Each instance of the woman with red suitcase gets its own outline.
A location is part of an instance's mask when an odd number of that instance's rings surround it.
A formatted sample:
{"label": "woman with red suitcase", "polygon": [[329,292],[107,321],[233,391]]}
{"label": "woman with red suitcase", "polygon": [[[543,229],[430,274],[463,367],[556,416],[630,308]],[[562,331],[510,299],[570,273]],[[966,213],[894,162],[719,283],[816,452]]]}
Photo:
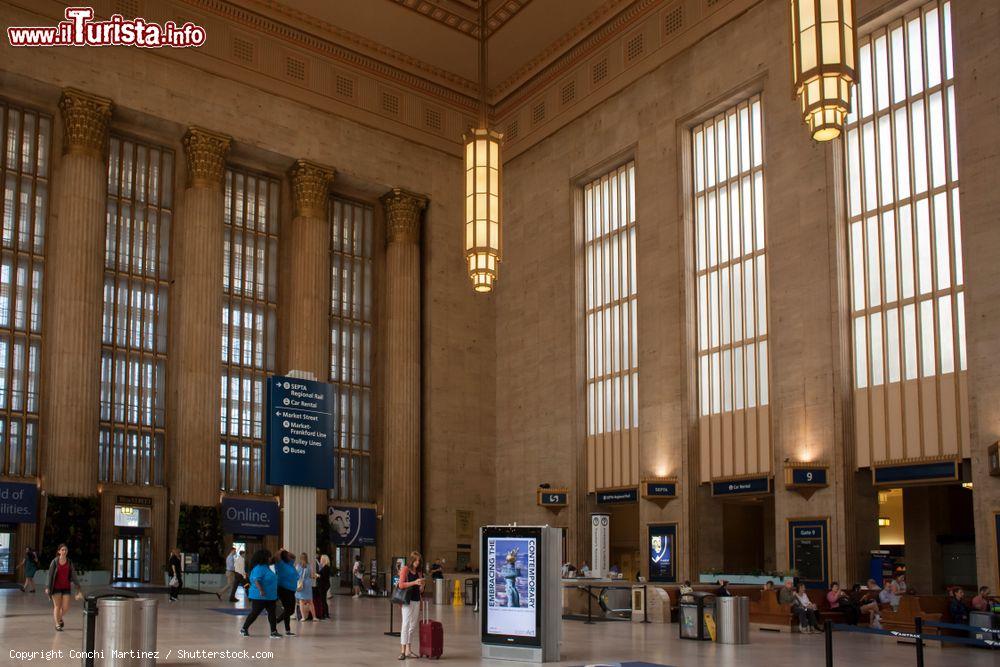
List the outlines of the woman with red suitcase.
{"label": "woman with red suitcase", "polygon": [[409,657],[418,658],[417,654],[412,651],[413,638],[416,633],[419,620],[421,595],[424,585],[422,557],[418,551],[412,551],[405,566],[400,569],[398,586],[406,595],[406,603],[401,605],[402,623],[400,632],[401,652],[398,659],[403,660]]}

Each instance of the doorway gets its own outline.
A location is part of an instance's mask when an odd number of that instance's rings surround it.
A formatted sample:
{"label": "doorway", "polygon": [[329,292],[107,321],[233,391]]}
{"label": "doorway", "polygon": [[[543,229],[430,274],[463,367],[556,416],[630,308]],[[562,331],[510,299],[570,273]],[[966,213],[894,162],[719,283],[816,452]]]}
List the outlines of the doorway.
{"label": "doorway", "polygon": [[149,538],[141,534],[118,533],[114,539],[112,575],[115,581],[136,582],[146,582],[150,581],[149,552]]}
{"label": "doorway", "polygon": [[12,528],[0,528],[0,578],[5,579],[13,579],[16,575],[17,563],[14,554],[14,549],[15,533]]}

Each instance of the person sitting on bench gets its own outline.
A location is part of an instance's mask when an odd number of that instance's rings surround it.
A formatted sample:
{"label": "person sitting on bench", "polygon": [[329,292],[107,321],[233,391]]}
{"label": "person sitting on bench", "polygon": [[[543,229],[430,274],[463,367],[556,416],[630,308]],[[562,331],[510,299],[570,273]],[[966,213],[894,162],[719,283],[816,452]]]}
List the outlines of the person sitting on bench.
{"label": "person sitting on bench", "polygon": [[786,604],[793,605],[795,602],[795,591],[792,579],[789,579],[784,581],[783,587],[778,592],[777,596],[779,604]]}
{"label": "person sitting on bench", "polygon": [[990,590],[988,586],[981,586],[978,591],[978,595],[972,599],[971,603],[972,609],[977,611],[986,612],[990,611],[991,604],[990,599]]}
{"label": "person sitting on bench", "polygon": [[850,625],[857,625],[859,613],[856,605],[847,593],[841,590],[838,582],[833,582],[831,588],[826,597],[831,610],[838,610],[844,613],[846,622]]}
{"label": "person sitting on bench", "polygon": [[969,617],[968,609],[963,601],[964,597],[964,590],[960,587],[956,587],[949,592],[949,613],[952,623],[964,625],[968,625]]}
{"label": "person sitting on bench", "polygon": [[816,605],[808,597],[804,583],[799,583],[797,591],[794,596],[795,600],[792,605],[792,612],[796,614],[799,619],[800,631],[803,633],[809,633],[822,630],[818,620]]}

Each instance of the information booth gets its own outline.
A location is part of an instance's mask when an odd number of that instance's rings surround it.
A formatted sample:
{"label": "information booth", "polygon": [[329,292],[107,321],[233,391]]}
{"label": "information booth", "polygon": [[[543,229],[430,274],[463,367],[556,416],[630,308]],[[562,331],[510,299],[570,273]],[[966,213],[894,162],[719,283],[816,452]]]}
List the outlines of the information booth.
{"label": "information booth", "polygon": [[480,593],[482,658],[529,662],[547,662],[560,660],[561,612],[560,578],[561,530],[547,526],[485,526],[480,529]]}

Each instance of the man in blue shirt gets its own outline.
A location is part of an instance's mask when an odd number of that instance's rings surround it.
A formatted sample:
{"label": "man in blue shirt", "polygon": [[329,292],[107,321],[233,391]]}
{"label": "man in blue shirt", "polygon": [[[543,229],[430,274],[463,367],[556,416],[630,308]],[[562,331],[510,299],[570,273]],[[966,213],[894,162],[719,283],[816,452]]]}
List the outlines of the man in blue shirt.
{"label": "man in blue shirt", "polygon": [[226,582],[221,588],[216,591],[217,598],[221,600],[221,596],[223,592],[228,591],[229,601],[236,602],[235,591],[236,582],[235,571],[235,560],[237,553],[236,547],[232,546],[226,560]]}

